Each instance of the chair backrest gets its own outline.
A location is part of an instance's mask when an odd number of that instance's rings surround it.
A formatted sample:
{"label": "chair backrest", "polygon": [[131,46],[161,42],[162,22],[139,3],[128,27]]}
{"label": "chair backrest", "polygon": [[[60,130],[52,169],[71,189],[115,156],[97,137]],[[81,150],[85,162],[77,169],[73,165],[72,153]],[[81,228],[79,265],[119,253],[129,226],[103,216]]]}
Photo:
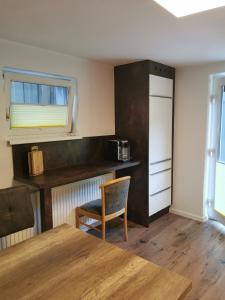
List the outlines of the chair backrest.
{"label": "chair backrest", "polygon": [[130,176],[126,176],[121,178],[110,181],[102,185],[101,184],[102,194],[102,198],[104,202],[103,205],[103,210],[105,207],[105,215],[107,215],[115,213],[121,210],[126,207],[128,198],[128,195],[130,183]]}
{"label": "chair backrest", "polygon": [[29,187],[25,186],[17,186],[19,187],[14,187],[0,190],[0,237],[6,236],[24,229],[26,229],[34,226],[34,215],[31,200]]}

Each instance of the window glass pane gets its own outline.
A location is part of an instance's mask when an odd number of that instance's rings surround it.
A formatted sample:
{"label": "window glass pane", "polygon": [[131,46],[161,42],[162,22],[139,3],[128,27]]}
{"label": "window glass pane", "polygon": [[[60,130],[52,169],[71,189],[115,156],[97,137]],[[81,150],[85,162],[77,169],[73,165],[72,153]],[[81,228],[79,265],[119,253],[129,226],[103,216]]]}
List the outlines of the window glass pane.
{"label": "window glass pane", "polygon": [[16,104],[24,104],[47,105],[61,105],[66,106],[68,103],[68,87],[57,86],[40,84],[32,83],[21,82],[11,81],[11,103]]}
{"label": "window glass pane", "polygon": [[42,105],[50,105],[51,103],[51,87],[47,85],[39,85],[39,104]]}
{"label": "window glass pane", "polygon": [[11,103],[19,104],[23,104],[24,102],[24,93],[23,84],[22,82],[18,82],[12,81],[11,84]]}
{"label": "window glass pane", "polygon": [[64,87],[54,87],[53,90],[53,95],[54,95],[53,97],[54,99],[52,104],[61,105],[67,105],[68,91],[68,89]]}
{"label": "window glass pane", "polygon": [[27,104],[39,104],[38,95],[38,86],[37,84],[27,83],[23,83],[24,93],[24,103]]}
{"label": "window glass pane", "polygon": [[221,118],[220,123],[221,121],[220,128],[220,132],[219,149],[219,161],[224,162],[225,164],[225,97],[224,86],[223,88],[222,98],[221,109]]}

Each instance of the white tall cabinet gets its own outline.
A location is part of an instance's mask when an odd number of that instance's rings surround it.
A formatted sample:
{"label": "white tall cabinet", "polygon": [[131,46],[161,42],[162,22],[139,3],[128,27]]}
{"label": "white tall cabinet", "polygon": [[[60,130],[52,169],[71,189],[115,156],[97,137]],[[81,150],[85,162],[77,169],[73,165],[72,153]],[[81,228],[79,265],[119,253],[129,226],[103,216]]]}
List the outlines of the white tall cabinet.
{"label": "white tall cabinet", "polygon": [[173,121],[173,80],[167,78],[154,75],[150,75],[149,78],[149,216],[151,216],[167,207],[171,205],[171,193],[172,171],[172,143]]}

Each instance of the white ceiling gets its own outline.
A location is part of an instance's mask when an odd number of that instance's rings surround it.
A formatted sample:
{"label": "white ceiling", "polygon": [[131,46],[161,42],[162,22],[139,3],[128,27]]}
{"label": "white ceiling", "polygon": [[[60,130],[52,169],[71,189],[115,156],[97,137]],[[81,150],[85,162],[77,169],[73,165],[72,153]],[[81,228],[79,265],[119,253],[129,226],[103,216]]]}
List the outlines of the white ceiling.
{"label": "white ceiling", "polygon": [[225,7],[187,17],[177,18],[171,15],[152,0],[0,0],[0,38],[11,40],[68,54],[110,63],[114,65],[136,60],[149,59],[176,66],[225,60]]}

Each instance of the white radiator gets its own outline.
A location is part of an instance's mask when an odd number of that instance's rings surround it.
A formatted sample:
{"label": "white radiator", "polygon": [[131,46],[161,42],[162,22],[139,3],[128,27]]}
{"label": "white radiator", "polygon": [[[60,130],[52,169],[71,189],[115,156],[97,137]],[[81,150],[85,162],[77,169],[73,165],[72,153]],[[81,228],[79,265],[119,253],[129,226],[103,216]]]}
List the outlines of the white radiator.
{"label": "white radiator", "polygon": [[[52,189],[52,197],[53,219],[53,228],[61,224],[66,223],[73,225],[75,224],[75,208],[89,201],[97,199],[101,197],[99,186],[104,182],[113,178],[113,174],[106,174],[106,175],[89,179],[74,183],[63,186],[57,187]],[[85,220],[88,224],[92,220]]]}
{"label": "white radiator", "polygon": [[[113,179],[114,175],[115,174],[111,173],[105,175],[58,187],[52,189],[52,198],[53,220],[53,227],[66,223],[73,225],[75,224],[75,208],[87,202],[100,198],[101,196],[99,185],[109,180]],[[40,221],[40,208],[39,193],[32,193],[32,200],[34,211],[35,220],[35,224],[34,228],[29,229],[25,230],[19,232],[0,239],[0,250],[11,246],[22,241],[30,238],[39,233],[40,233],[41,224]],[[84,221],[90,224],[94,220],[87,219]]]}

